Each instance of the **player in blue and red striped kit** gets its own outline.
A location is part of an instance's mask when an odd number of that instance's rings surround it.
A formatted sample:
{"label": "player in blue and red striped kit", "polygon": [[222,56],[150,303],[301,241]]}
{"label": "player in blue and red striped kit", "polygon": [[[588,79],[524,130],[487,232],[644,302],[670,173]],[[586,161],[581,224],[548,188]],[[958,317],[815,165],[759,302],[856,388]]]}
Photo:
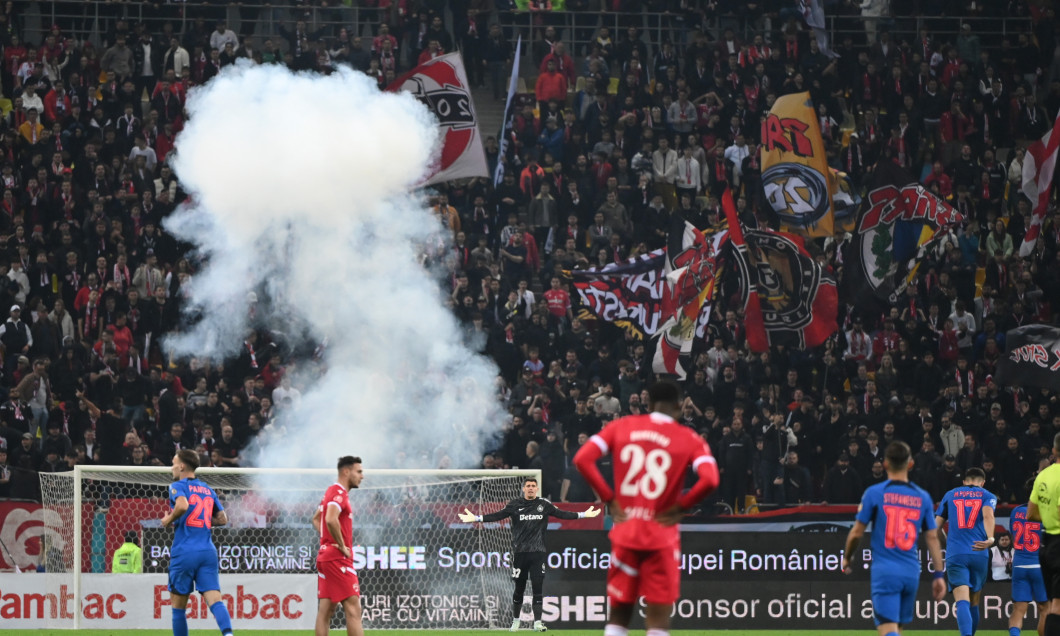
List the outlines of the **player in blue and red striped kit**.
{"label": "player in blue and red striped kit", "polygon": [[916,548],[919,535],[923,534],[934,564],[935,576],[932,587],[934,600],[941,600],[945,594],[942,553],[928,493],[908,480],[911,457],[910,447],[903,442],[891,442],[884,453],[888,479],[867,489],[863,495],[854,526],[849,532],[843,557],[843,571],[849,575],[851,558],[868,524],[872,523],[871,544],[871,594],[875,620],[879,636],[898,636],[901,625],[912,622],[921,566]]}
{"label": "player in blue and red striped kit", "polygon": [[1039,560],[1039,549],[1041,545],[1041,523],[1027,519],[1027,504],[1014,508],[1010,517],[1010,528],[1013,538],[1012,583],[1012,599],[1014,603],[1009,620],[1009,636],[1019,636],[1029,602],[1036,602],[1038,609],[1038,634],[1044,634],[1045,623],[1049,602]]}
{"label": "player in blue and red striped kit", "polygon": [[939,527],[948,519],[946,565],[946,574],[956,605],[956,614],[960,636],[971,636],[977,629],[980,615],[979,606],[980,594],[988,573],[990,558],[988,549],[996,543],[994,536],[995,526],[994,510],[997,503],[997,496],[982,488],[985,481],[985,473],[979,468],[970,468],[965,475],[964,485],[947,492],[936,510],[936,522]]}

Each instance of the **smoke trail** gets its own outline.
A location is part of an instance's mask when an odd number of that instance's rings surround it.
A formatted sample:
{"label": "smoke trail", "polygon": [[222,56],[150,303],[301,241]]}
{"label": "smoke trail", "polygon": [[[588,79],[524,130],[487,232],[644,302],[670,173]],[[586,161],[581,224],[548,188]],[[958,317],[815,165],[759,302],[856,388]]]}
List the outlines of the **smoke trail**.
{"label": "smoke trail", "polygon": [[440,226],[423,201],[408,192],[422,178],[439,141],[436,124],[426,109],[408,95],[381,93],[367,76],[347,70],[329,76],[297,75],[276,66],[230,67],[189,97],[190,120],[179,138],[175,170],[195,202],[171,216],[166,229],[196,246],[209,263],[190,283],[189,303],[202,318],[192,329],[166,340],[166,349],[179,356],[232,356],[239,351],[248,329],[248,291],[258,291],[257,316],[302,344],[327,341],[323,371],[301,372],[303,399],[285,411],[275,427],[259,437],[261,466],[331,467],[340,454],[360,454],[370,467],[390,466],[400,451],[411,457],[430,456],[424,467],[433,467],[443,452],[457,465],[474,466],[483,441],[501,422],[493,390],[496,372],[490,362],[465,348],[458,323],[445,306],[435,277],[416,262],[425,244],[438,242]]}

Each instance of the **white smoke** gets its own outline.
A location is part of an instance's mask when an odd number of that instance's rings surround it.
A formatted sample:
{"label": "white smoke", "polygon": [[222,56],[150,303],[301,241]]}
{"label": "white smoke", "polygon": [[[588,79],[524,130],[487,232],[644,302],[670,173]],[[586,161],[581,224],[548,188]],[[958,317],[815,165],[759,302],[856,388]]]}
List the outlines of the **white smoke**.
{"label": "white smoke", "polygon": [[434,467],[443,454],[449,454],[454,466],[475,466],[484,441],[502,422],[494,394],[495,367],[465,346],[459,325],[445,305],[436,276],[417,263],[424,245],[437,242],[441,226],[423,201],[408,190],[423,178],[440,141],[436,123],[423,105],[407,94],[381,93],[369,77],[347,69],[328,76],[292,73],[278,66],[231,66],[188,98],[189,121],[178,139],[174,169],[194,202],[171,216],[166,229],[196,246],[209,264],[192,278],[189,303],[202,317],[192,328],[165,341],[172,355],[220,358],[238,354],[248,329],[248,292],[258,291],[257,317],[264,316],[270,328],[307,343],[327,342],[322,368],[298,374],[304,395],[262,439],[259,465],[332,468],[338,455],[359,454],[370,467],[392,466],[399,452],[423,460],[423,467]]}

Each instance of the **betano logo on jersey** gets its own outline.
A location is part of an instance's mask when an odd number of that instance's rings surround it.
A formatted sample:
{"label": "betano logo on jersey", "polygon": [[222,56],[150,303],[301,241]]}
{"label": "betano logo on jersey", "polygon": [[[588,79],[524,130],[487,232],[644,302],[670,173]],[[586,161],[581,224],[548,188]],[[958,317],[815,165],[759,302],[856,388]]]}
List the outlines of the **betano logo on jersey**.
{"label": "betano logo on jersey", "polygon": [[353,567],[358,570],[367,569],[411,570],[426,569],[426,546],[369,546],[359,545],[353,547]]}
{"label": "betano logo on jersey", "polygon": [[519,514],[519,521],[538,521],[544,519],[544,514]]}

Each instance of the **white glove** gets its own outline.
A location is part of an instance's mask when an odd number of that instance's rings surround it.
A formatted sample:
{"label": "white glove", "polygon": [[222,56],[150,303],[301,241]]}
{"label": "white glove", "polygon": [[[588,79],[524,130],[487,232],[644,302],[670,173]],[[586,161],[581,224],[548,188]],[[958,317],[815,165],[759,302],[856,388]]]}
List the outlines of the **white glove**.
{"label": "white glove", "polygon": [[469,523],[475,522],[479,520],[479,516],[476,515],[470,512],[466,507],[464,513],[459,513],[458,516],[462,522]]}
{"label": "white glove", "polygon": [[590,506],[591,507],[580,515],[584,518],[593,518],[599,516],[601,510],[594,507]]}

